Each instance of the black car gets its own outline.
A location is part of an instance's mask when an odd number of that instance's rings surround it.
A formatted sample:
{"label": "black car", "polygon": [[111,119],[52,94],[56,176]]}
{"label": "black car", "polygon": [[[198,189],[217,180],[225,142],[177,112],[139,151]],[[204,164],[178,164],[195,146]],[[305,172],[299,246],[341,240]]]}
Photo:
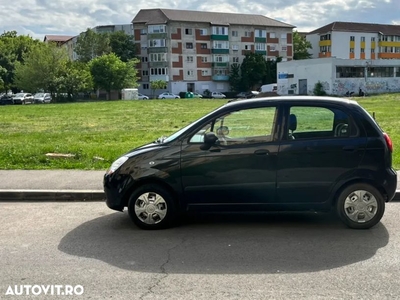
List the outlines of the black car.
{"label": "black car", "polygon": [[334,208],[344,223],[351,228],[370,228],[379,222],[384,214],[385,204],[395,196],[398,175],[392,167],[392,142],[388,135],[382,131],[373,118],[355,101],[337,98],[306,96],[289,96],[237,101],[226,104],[166,138],[162,138],[126,153],[114,162],[104,176],[104,187],[109,208],[121,211],[126,207],[133,222],[142,229],[155,229],[169,226],[180,212],[205,210],[242,211],[279,210],[289,211],[298,210],[328,211]]}
{"label": "black car", "polygon": [[9,95],[4,95],[0,97],[0,105],[10,105],[14,104],[13,97]]}

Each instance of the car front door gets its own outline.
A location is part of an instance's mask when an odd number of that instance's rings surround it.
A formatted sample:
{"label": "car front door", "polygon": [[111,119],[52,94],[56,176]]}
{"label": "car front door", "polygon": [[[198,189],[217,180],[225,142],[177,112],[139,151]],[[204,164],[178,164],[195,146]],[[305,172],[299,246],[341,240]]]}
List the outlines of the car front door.
{"label": "car front door", "polygon": [[365,151],[366,139],[359,135],[359,131],[349,113],[344,111],[339,107],[332,107],[320,105],[308,106],[293,105],[286,110],[287,130],[286,138],[281,142],[279,153],[277,177],[277,200],[281,203],[294,203],[301,204],[310,203],[319,204],[327,202],[335,184],[352,172],[356,170]]}
{"label": "car front door", "polygon": [[[211,206],[215,207],[233,205],[237,207],[262,205],[274,202],[275,198],[276,174],[276,167],[279,144],[276,138],[276,121],[278,117],[278,108],[273,106],[248,109],[245,109],[224,114],[203,125],[194,135],[188,137],[182,142],[181,161],[182,182],[186,201],[189,208]],[[204,148],[203,137],[207,132],[214,132],[219,139],[215,144]]]}

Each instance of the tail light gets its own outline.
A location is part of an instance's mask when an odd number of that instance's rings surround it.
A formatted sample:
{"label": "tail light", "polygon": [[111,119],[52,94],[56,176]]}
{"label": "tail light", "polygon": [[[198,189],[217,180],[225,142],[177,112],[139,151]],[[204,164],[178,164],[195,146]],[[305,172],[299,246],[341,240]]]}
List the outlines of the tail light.
{"label": "tail light", "polygon": [[391,153],[393,152],[393,145],[392,141],[387,133],[383,133],[383,135],[384,137],[388,148]]}

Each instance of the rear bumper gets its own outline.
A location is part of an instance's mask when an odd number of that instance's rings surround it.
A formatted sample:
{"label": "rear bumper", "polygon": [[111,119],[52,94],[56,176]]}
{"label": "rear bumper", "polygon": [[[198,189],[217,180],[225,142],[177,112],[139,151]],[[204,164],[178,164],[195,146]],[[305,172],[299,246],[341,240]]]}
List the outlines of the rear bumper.
{"label": "rear bumper", "polygon": [[383,186],[386,191],[387,195],[387,199],[386,200],[387,202],[391,201],[395,197],[397,188],[397,172],[392,168],[391,168],[387,170],[388,175],[387,173],[386,179],[383,183]]}

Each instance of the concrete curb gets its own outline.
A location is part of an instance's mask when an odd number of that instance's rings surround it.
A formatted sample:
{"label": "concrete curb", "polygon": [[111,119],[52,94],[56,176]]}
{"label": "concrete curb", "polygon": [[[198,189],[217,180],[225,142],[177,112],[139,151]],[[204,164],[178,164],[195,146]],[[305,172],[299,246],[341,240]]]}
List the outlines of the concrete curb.
{"label": "concrete curb", "polygon": [[0,190],[0,201],[16,201],[20,202],[27,201],[49,201],[53,202],[66,201],[105,201],[105,195],[104,191],[100,190]]}

